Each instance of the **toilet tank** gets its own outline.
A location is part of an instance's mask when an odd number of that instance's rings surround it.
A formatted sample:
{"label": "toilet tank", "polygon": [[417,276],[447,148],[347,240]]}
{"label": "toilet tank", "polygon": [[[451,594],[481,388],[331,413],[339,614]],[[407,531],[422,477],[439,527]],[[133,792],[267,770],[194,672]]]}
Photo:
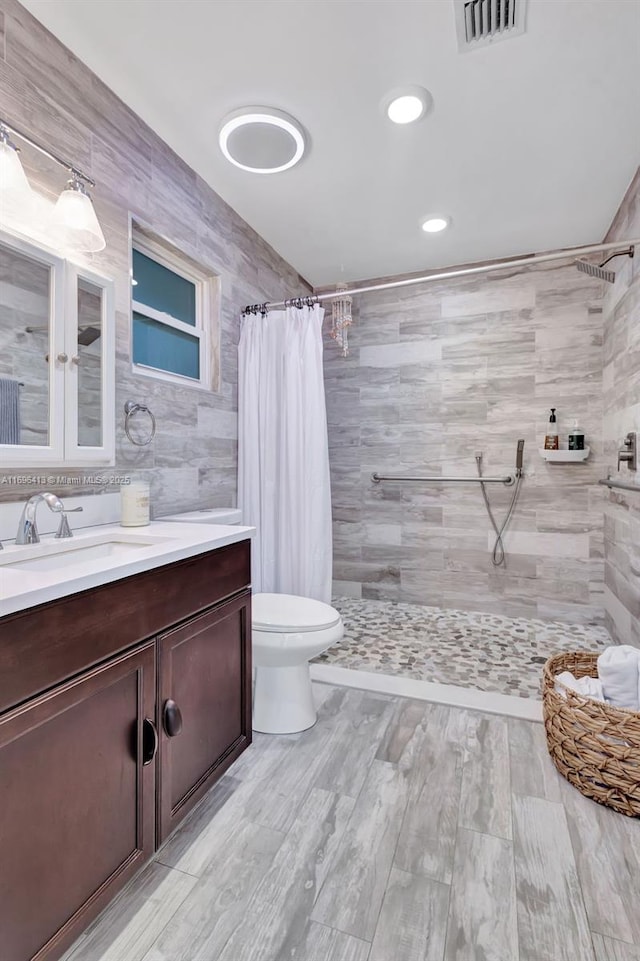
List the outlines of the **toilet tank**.
{"label": "toilet tank", "polygon": [[203,509],[154,518],[159,521],[169,521],[185,523],[203,523],[223,525],[236,525],[241,524],[242,518],[241,510],[234,508],[207,508]]}

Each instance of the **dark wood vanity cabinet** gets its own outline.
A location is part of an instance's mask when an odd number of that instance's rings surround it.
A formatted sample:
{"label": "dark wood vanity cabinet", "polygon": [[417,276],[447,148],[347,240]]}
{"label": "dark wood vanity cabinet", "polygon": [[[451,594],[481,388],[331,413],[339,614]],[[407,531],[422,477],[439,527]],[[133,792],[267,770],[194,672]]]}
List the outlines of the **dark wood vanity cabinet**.
{"label": "dark wood vanity cabinet", "polygon": [[239,753],[251,728],[251,672],[245,666],[245,640],[250,634],[250,613],[247,595],[241,595],[159,637],[158,642],[159,670],[160,750],[158,804],[158,842],[162,842]]}
{"label": "dark wood vanity cabinet", "polygon": [[58,944],[67,945],[101,893],[116,881],[124,883],[154,851],[155,764],[144,762],[152,759],[153,745],[145,718],[153,720],[155,712],[155,645],[151,642],[5,715],[0,722],[0,956],[5,961],[19,961],[36,956],[46,944],[51,955]]}
{"label": "dark wood vanity cabinet", "polygon": [[[251,661],[249,541],[241,542],[0,619],[0,793],[0,961],[55,961],[139,868],[251,741]],[[29,669],[39,643],[43,656]]]}

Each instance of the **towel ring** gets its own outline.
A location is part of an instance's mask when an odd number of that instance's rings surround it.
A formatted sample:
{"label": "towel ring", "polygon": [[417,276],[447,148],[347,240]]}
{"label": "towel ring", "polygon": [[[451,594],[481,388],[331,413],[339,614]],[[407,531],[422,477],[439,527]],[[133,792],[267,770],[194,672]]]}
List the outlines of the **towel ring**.
{"label": "towel ring", "polygon": [[[124,404],[125,416],[125,422],[124,427],[125,433],[130,442],[136,446],[146,446],[152,442],[156,432],[156,421],[154,416],[150,409],[145,405],[139,404],[129,400]],[[148,414],[151,422],[151,427],[150,432],[147,438],[141,441],[134,438],[130,432],[130,420],[137,412],[142,412]]]}

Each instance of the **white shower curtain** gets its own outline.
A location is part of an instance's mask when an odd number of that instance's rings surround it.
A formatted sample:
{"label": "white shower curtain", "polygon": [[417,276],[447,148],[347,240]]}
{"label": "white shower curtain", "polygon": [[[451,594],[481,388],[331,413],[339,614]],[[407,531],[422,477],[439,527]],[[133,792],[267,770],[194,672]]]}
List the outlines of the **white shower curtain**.
{"label": "white shower curtain", "polygon": [[331,597],[332,557],[331,504],[326,413],[322,361],[322,322],[324,310],[318,306],[271,311],[266,315],[246,315],[243,320],[239,346],[239,501],[244,523],[258,528],[252,550],[252,578],[254,592],[291,593],[329,602]]}

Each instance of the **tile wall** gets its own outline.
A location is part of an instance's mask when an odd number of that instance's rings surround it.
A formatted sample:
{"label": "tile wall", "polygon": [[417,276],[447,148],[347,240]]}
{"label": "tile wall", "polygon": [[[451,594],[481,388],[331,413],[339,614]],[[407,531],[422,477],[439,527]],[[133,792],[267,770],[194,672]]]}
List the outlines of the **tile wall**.
{"label": "tile wall", "polygon": [[[608,289],[604,305],[604,365],[603,374],[604,418],[604,444],[607,464],[615,471],[618,451],[627,432],[636,431],[640,439],[640,248],[636,248],[634,259],[617,259],[609,265],[617,271],[616,284]],[[614,637],[619,641],[640,647],[640,486],[638,492],[612,491],[605,499],[605,593],[606,623]],[[607,239],[640,239],[640,173],[639,169],[616,216]],[[640,471],[635,476],[624,466],[619,475],[625,481],[633,480],[640,485]]]}
{"label": "tile wall", "polygon": [[[278,299],[309,289],[296,272],[88,69],[15,0],[0,0],[0,104],[0,114],[60,155],[72,159],[98,182],[92,196],[107,239],[107,250],[86,260],[87,265],[116,279],[117,357],[116,382],[117,472],[136,472],[152,481],[152,504],[156,514],[191,508],[235,504],[237,481],[237,345],[240,309],[246,304]],[[132,373],[130,359],[129,301],[129,214],[221,277],[220,386],[217,393],[172,385]],[[151,407],[159,425],[154,443],[142,451],[131,446],[123,432],[123,404],[128,397]],[[64,184],[64,171],[26,147],[21,155],[30,180],[38,190],[53,200]],[[22,499],[29,488],[0,483],[0,499]],[[65,471],[74,476],[88,471]]]}
{"label": "tile wall", "polygon": [[[350,357],[343,359],[332,343],[324,350],[334,514],[334,575],[337,593],[556,620],[598,624],[604,619],[603,489],[594,484],[604,471],[602,427],[602,284],[569,266],[547,266],[369,294],[355,298]],[[475,475],[475,451],[483,451],[485,473],[504,475],[514,468],[517,438],[525,438],[525,479],[506,541],[507,569],[495,569],[491,562],[492,534],[478,484],[372,484],[371,473],[450,475]],[[562,442],[576,417],[586,432],[592,455],[585,464],[547,464],[540,456],[550,406],[557,407]],[[489,495],[498,519],[504,517],[512,491],[494,484]]]}

